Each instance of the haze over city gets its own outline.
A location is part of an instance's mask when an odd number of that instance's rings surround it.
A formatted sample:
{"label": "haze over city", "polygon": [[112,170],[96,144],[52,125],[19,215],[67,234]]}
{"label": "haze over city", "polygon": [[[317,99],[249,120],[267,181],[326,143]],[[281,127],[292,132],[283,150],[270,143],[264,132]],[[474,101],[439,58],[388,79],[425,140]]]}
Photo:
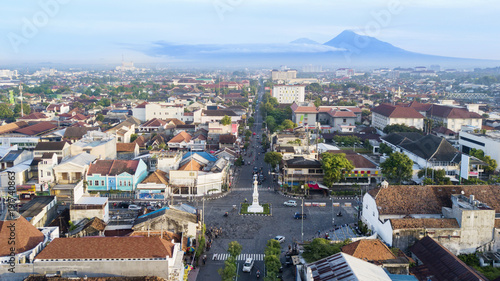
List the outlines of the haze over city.
{"label": "haze over city", "polygon": [[228,45],[240,50],[282,50],[283,45],[300,38],[307,38],[323,44],[345,30],[351,30],[361,35],[368,35],[408,51],[439,56],[493,60],[499,60],[500,38],[498,34],[500,3],[486,0],[476,1],[398,1],[394,0],[380,1],[329,1],[323,0],[311,1],[213,0],[163,1],[151,0],[138,2],[132,1],[46,1],[9,1],[3,4],[1,15],[0,59],[5,63],[42,62],[71,63],[119,63],[123,56],[138,63],[163,62],[173,63],[190,59],[176,57],[176,52],[157,52],[158,42],[182,46],[189,45],[198,47],[215,46],[223,51]]}

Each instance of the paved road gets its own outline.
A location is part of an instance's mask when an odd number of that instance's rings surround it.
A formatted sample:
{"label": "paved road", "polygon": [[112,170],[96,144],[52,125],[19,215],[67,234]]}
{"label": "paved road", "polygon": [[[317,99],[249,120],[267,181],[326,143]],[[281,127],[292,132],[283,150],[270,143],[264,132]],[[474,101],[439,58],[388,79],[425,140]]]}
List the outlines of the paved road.
{"label": "paved road", "polygon": [[[256,136],[261,134],[262,118],[257,111],[256,118],[256,126],[253,130],[257,134],[251,138],[251,146],[256,145],[251,158],[246,157],[244,162],[255,161],[250,165],[246,165],[237,169],[235,184],[230,193],[224,198],[205,202],[205,221],[208,229],[214,227],[222,229],[222,234],[213,240],[212,247],[207,254],[208,260],[206,264],[201,266],[197,281],[204,281],[221,280],[216,270],[224,266],[224,262],[227,252],[228,242],[237,241],[243,246],[242,255],[238,261],[238,280],[256,280],[255,272],[258,268],[263,274],[264,270],[263,253],[267,241],[278,235],[286,236],[286,240],[282,245],[282,257],[284,260],[284,253],[294,241],[302,241],[302,232],[304,240],[310,240],[318,236],[318,229],[323,236],[327,232],[331,232],[333,214],[342,209],[343,217],[335,217],[335,223],[339,225],[356,221],[354,217],[355,212],[353,208],[336,207],[332,210],[330,198],[317,196],[304,202],[327,202],[326,207],[303,207],[308,218],[302,221],[293,219],[294,212],[301,212],[301,201],[297,200],[297,207],[285,207],[282,202],[292,199],[274,192],[274,184],[268,174],[268,165],[263,162],[263,153]],[[249,216],[239,215],[237,210],[233,210],[233,204],[238,206],[247,198],[250,202],[252,198],[252,174],[253,166],[263,167],[267,179],[259,189],[259,203],[270,203],[272,207],[272,216]],[[242,257],[256,257],[255,267],[250,274],[241,272],[243,261]],[[291,270],[283,273],[284,280],[291,280]],[[337,200],[333,202],[340,202],[342,207],[344,202],[352,202],[352,200]],[[226,212],[230,212],[227,218],[222,215]],[[272,190],[267,190],[269,185]]]}

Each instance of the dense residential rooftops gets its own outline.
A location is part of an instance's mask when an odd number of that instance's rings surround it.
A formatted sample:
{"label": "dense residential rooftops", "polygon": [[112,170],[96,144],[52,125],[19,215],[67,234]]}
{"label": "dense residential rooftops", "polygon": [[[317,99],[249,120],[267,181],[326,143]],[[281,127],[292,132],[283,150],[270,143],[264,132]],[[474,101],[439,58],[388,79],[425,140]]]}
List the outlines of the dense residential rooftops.
{"label": "dense residential rooftops", "polygon": [[230,117],[233,116],[238,116],[234,111],[230,110],[224,110],[221,109],[217,110],[204,110],[202,111],[202,115],[207,116],[212,116],[216,117],[220,116],[224,116],[226,115]]}
{"label": "dense residential rooftops", "polygon": [[24,116],[23,117],[19,117],[18,119],[23,120],[29,120],[44,119],[48,118],[45,114],[38,112],[34,112]]}
{"label": "dense residential rooftops", "polygon": [[168,143],[174,143],[189,142],[191,139],[193,137],[184,131],[182,131],[171,139]]}
{"label": "dense residential rooftops", "polygon": [[56,238],[35,258],[38,260],[63,259],[130,259],[143,258],[147,259],[156,258],[163,258],[172,257],[174,248],[174,244],[159,237],[86,237],[82,238]]}
{"label": "dense residential rooftops", "polygon": [[160,170],[156,170],[144,179],[141,183],[152,183],[163,184],[167,185],[168,183],[168,176],[167,178],[168,173],[165,172]]}
{"label": "dense residential rooftops", "polygon": [[79,139],[81,138],[90,131],[97,131],[101,129],[98,127],[68,127],[69,128],[66,128],[63,138],[75,139]]}
{"label": "dense residential rooftops", "polygon": [[0,134],[3,134],[11,132],[28,126],[28,123],[24,121],[17,121],[19,122],[15,122],[0,126]]}
{"label": "dense residential rooftops", "polygon": [[117,152],[134,152],[137,145],[136,143],[118,143],[116,144],[117,148],[116,147]]}
{"label": "dense residential rooftops", "polygon": [[55,197],[56,196],[37,196],[22,206],[19,210],[19,211],[23,217],[25,217],[29,222],[35,216],[39,214],[42,210],[45,207],[53,201],[54,201]]}

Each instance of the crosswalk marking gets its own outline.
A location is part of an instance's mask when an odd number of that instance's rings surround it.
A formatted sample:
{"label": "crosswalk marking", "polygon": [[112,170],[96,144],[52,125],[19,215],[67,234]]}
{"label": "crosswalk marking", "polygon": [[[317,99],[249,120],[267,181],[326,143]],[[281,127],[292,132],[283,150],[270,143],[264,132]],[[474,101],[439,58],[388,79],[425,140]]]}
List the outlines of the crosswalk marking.
{"label": "crosswalk marking", "polygon": [[[255,260],[256,261],[263,261],[265,256],[264,254],[240,254],[237,258],[236,260],[239,261],[244,261],[248,258],[251,258]],[[213,260],[215,260],[224,261],[228,259],[230,255],[228,253],[224,253],[222,254],[213,254],[212,259]]]}

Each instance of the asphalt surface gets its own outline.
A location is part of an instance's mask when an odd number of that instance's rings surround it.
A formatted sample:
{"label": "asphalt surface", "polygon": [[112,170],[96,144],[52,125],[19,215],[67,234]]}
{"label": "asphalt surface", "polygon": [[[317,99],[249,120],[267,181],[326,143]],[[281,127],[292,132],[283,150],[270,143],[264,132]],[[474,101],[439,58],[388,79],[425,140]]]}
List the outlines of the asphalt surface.
{"label": "asphalt surface", "polygon": [[[268,165],[263,162],[264,157],[260,143],[256,137],[262,135],[262,118],[257,110],[255,127],[251,130],[257,134],[251,137],[251,145],[248,152],[252,151],[252,156],[245,156],[245,165],[249,160],[251,164],[236,168],[234,186],[228,195],[220,199],[205,202],[205,222],[207,229],[217,228],[222,230],[218,237],[213,239],[211,249],[206,253],[208,262],[204,265],[200,264],[200,269],[197,280],[202,281],[221,280],[217,270],[224,266],[224,261],[227,257],[228,242],[235,241],[242,245],[242,254],[238,260],[238,280],[257,280],[255,274],[256,270],[260,270],[262,280],[265,272],[263,257],[266,242],[278,235],[285,236],[286,241],[282,244],[282,251],[281,260],[284,261],[285,253],[294,241],[306,241],[318,237],[318,231],[322,237],[333,229],[332,217],[337,225],[352,223],[358,221],[355,217],[356,211],[351,207],[343,207],[345,202],[350,202],[354,204],[354,200],[332,200],[341,203],[341,207],[333,207],[331,199],[318,194],[303,202],[311,202],[326,203],[326,207],[304,207],[303,211],[308,215],[304,220],[294,219],[294,212],[302,212],[302,200],[290,198],[274,191],[277,185],[269,174]],[[267,179],[259,187],[259,204],[267,203],[271,204],[272,216],[246,215],[238,215],[239,206],[246,198],[251,203],[253,190],[252,177],[253,166],[262,167]],[[245,257],[251,257],[256,260],[253,268],[250,273],[241,272]],[[284,268],[283,280],[294,280],[292,266]],[[284,202],[291,199],[297,201],[297,207],[283,206]],[[342,211],[342,218],[335,215],[340,211]],[[195,203],[196,207],[201,207],[201,203]],[[224,217],[225,212],[229,213],[228,217]],[[232,208],[236,205],[236,210]]]}

